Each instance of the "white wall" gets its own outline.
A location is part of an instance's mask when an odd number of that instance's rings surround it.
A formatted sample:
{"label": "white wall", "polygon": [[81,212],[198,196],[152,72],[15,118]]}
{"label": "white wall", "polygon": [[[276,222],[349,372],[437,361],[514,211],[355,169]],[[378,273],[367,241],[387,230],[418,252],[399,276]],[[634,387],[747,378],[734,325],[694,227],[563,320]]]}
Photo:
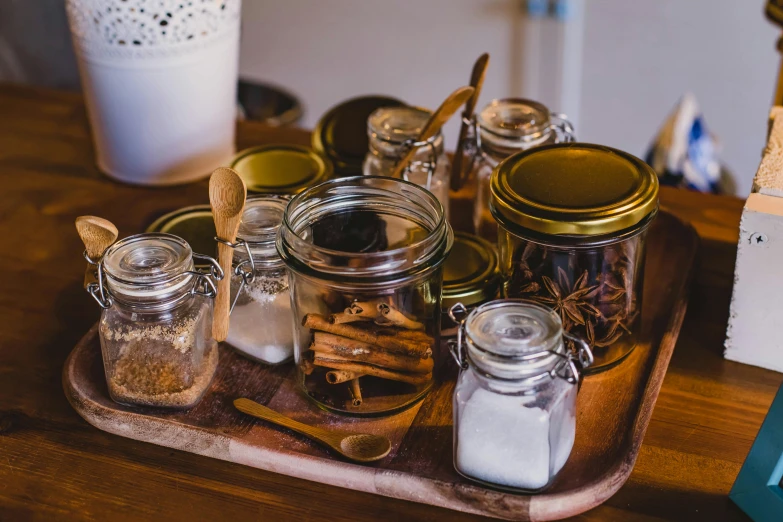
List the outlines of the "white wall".
{"label": "white wall", "polygon": [[[764,142],[767,117],[779,59],[774,46],[779,32],[763,18],[763,0],[573,0],[576,6],[584,5],[584,18],[568,22],[526,21],[521,0],[332,0],[317,2],[310,0],[245,0],[240,72],[248,77],[274,81],[290,88],[302,98],[306,107],[305,125],[311,126],[330,106],[351,96],[369,93],[393,94],[411,103],[433,108],[456,86],[467,81],[473,60],[485,50],[491,53],[491,62],[481,104],[495,97],[527,95],[537,97],[555,109],[573,113],[580,140],[604,143],[642,156],[662,122],[684,91],[693,91],[702,106],[708,127],[725,143],[723,158],[738,179],[738,193],[747,194]],[[453,149],[454,121],[446,136]],[[574,37],[584,40],[581,46],[572,42]]]}
{"label": "white wall", "polygon": [[[390,94],[412,104],[434,108],[455,88],[468,83],[472,64],[481,53],[489,51],[492,56],[482,99],[488,101],[499,94],[507,95],[512,75],[519,69],[519,60],[510,44],[515,38],[515,21],[520,18],[519,2],[512,0],[303,0],[245,0],[243,7],[243,31],[241,48],[240,71],[245,77],[274,82],[287,87],[301,98],[305,107],[304,125],[310,127],[332,106],[350,97],[365,94]],[[447,148],[454,148],[455,144],[449,141]]]}
{"label": "white wall", "polygon": [[695,93],[704,114],[708,128],[718,136],[724,145],[723,157],[738,180],[738,194],[747,195],[765,143],[767,117],[774,91],[779,60],[775,45],[780,32],[763,18],[764,0],[657,0],[648,2],[616,0],[587,0],[579,135],[581,139],[612,145],[638,155],[643,154],[656,130],[682,93],[689,90]]}

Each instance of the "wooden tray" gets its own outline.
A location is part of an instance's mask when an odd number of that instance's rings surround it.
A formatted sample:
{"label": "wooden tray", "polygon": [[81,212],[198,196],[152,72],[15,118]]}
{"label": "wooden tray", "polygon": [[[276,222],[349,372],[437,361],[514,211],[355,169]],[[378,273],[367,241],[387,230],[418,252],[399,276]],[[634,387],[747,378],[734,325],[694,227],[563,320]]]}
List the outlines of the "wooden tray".
{"label": "wooden tray", "polygon": [[[535,496],[499,492],[465,480],[452,467],[452,397],[456,364],[451,366],[451,378],[436,386],[424,401],[404,413],[385,419],[355,419],[321,412],[294,388],[291,366],[270,368],[255,364],[235,354],[230,348],[221,347],[220,366],[214,382],[202,401],[189,412],[170,412],[116,405],[108,396],[95,326],[88,332],[71,353],[64,368],[64,389],[71,404],[82,417],[99,429],[122,436],[323,483],[467,512],[513,520],[551,520],[579,514],[605,501],[621,487],[631,473],[685,314],[689,278],[699,240],[692,228],[663,210],[649,233],[642,323],[647,341],[637,347],[622,365],[585,379],[578,396],[577,437],[572,454],[553,487]],[[308,424],[385,434],[394,442],[391,455],[374,465],[351,464],[295,434],[241,414],[232,407],[233,398],[248,397]]]}

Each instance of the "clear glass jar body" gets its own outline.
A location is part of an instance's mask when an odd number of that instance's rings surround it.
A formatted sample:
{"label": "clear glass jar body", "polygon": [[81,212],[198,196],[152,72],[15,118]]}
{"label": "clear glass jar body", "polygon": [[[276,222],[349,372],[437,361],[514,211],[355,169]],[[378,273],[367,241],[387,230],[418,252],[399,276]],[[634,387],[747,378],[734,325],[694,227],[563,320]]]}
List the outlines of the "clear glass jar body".
{"label": "clear glass jar body", "polygon": [[140,234],[115,243],[105,252],[99,271],[110,300],[105,305],[99,325],[99,334],[108,389],[113,400],[125,404],[178,408],[189,408],[197,403],[209,386],[218,365],[218,348],[212,334],[214,283],[207,281],[211,276],[194,271],[192,250],[184,240],[168,234]]}
{"label": "clear glass jar body", "polygon": [[[238,238],[247,243],[247,247],[236,248],[234,255],[234,266],[236,274],[231,283],[231,300],[233,307],[231,311],[228,335],[226,341],[241,354],[255,361],[273,365],[285,363],[293,357],[293,334],[291,301],[287,271],[276,250],[275,241],[288,199],[274,196],[261,196],[248,199],[238,233]],[[252,271],[252,278],[246,277]]]}
{"label": "clear glass jar body", "polygon": [[454,464],[457,471],[468,478],[497,487],[527,491],[539,491],[549,486],[566,462],[574,444],[576,428],[576,406],[577,386],[562,379],[548,379],[546,383],[533,387],[498,385],[470,367],[459,374],[453,399],[454,425]]}
{"label": "clear glass jar body", "polygon": [[99,333],[105,372],[110,396],[116,402],[124,404],[177,408],[189,408],[195,405],[207,390],[218,365],[218,353],[217,344],[212,337],[212,299],[201,296],[192,296],[173,309],[162,311],[145,311],[116,303],[110,308],[102,312],[99,328]]}
{"label": "clear glass jar body", "polygon": [[477,151],[469,179],[476,180],[476,196],[473,219],[475,234],[491,241],[497,239],[497,224],[491,214],[489,206],[491,197],[490,180],[493,171],[501,161],[520,151],[555,143],[571,142],[575,139],[574,130],[565,116],[552,114],[545,106],[531,100],[517,99],[501,99],[490,102],[477,116],[478,142],[469,147]]}
{"label": "clear glass jar body", "polygon": [[514,227],[512,231],[501,223],[498,240],[501,272],[504,282],[503,291],[504,297],[529,299],[550,307],[560,316],[565,331],[584,339],[589,343],[595,358],[591,371],[597,371],[608,368],[624,359],[634,348],[639,340],[640,331],[646,232],[653,219],[654,214],[632,229],[621,232],[612,237],[590,238],[575,236],[556,236],[546,237]]}
{"label": "clear glass jar body", "polygon": [[389,414],[410,406],[423,397],[433,384],[433,372],[441,356],[439,343],[442,264],[451,246],[453,235],[434,195],[412,184],[390,178],[361,176],[336,180],[314,187],[294,198],[288,207],[277,247],[289,269],[295,330],[294,343],[299,382],[304,392],[322,408],[357,415]]}
{"label": "clear glass jar body", "polygon": [[[371,176],[391,176],[397,164],[415,140],[429,117],[429,111],[410,107],[385,107],[375,111],[368,120],[368,132],[370,139],[369,150],[363,165],[363,174]],[[439,132],[425,143],[416,146],[416,151],[409,164],[409,168],[403,174],[403,179],[423,187],[432,192],[441,203],[448,219],[451,161],[444,151],[443,135]]]}
{"label": "clear glass jar body", "polygon": [[[549,486],[567,461],[575,441],[576,423],[576,402],[580,365],[588,366],[592,360],[589,350],[582,341],[577,341],[581,348],[571,351],[566,349],[559,317],[546,307],[528,301],[514,300],[497,300],[479,306],[461,323],[462,333],[454,354],[461,368],[453,397],[454,431],[454,466],[459,473],[473,480],[513,491],[539,491]],[[465,308],[460,303],[450,310],[460,309],[464,314]]]}

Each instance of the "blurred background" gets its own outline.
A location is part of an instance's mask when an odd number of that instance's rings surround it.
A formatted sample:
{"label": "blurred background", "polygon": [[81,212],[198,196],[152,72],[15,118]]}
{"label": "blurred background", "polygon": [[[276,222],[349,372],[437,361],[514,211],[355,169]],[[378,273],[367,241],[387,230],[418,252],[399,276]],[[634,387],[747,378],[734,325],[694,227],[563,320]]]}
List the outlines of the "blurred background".
{"label": "blurred background", "polygon": [[[720,139],[722,160],[735,177],[739,196],[747,195],[765,142],[766,125],[780,58],[774,47],[780,32],[763,17],[764,0],[658,0],[652,1],[594,0],[245,0],[243,5],[240,68],[241,78],[280,87],[301,102],[302,111],[295,124],[309,128],[332,106],[352,96],[371,93],[392,95],[412,104],[433,108],[457,85],[468,83],[471,66],[481,52],[490,52],[491,60],[479,107],[494,98],[520,96],[534,99],[568,115],[575,124],[579,140],[615,146],[642,157],[669,113],[686,92],[695,94],[708,129]],[[0,80],[67,89],[79,89],[79,79],[67,26],[63,0],[0,0]],[[457,119],[446,128],[448,149],[455,147]]]}

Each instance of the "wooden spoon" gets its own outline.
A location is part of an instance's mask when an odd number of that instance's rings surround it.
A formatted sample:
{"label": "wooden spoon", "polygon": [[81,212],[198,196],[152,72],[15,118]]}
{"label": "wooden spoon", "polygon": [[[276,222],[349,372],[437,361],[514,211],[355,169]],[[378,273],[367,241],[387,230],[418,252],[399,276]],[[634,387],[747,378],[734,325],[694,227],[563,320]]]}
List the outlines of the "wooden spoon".
{"label": "wooden spoon", "polygon": [[[474,91],[474,87],[464,86],[451,93],[431,116],[422,129],[416,141],[425,141],[433,137],[463,104],[470,98]],[[396,178],[400,178],[405,168],[411,160],[418,148],[411,147],[396,165],[392,173],[392,177]]]}
{"label": "wooden spoon", "polygon": [[253,416],[293,430],[309,438],[325,445],[347,458],[356,462],[371,462],[379,460],[387,456],[391,449],[391,442],[387,437],[373,434],[360,434],[338,431],[329,431],[301,423],[283,415],[273,410],[246,398],[239,398],[234,401],[234,406],[240,411]]}
{"label": "wooden spoon", "polygon": [[[93,261],[98,262],[102,257],[107,248],[117,240],[118,234],[118,230],[114,224],[107,220],[96,216],[81,216],[76,218],[75,223],[77,231],[85,246],[86,251],[88,255]],[[85,287],[92,282],[96,281],[96,272],[94,266],[88,264],[85,274],[84,283]]]}
{"label": "wooden spoon", "polygon": [[480,95],[489,61],[489,54],[484,52],[476,61],[472,70],[470,84],[474,89],[473,94],[466,103],[465,109],[462,114],[463,120],[460,131],[458,145],[453,159],[451,179],[451,190],[457,191],[462,187],[467,180],[469,172],[465,172],[465,167],[463,166],[464,156],[463,149],[469,127],[464,120],[472,118]]}
{"label": "wooden spoon", "polygon": [[[226,241],[234,243],[245,205],[247,191],[244,181],[235,171],[229,168],[222,167],[214,170],[209,181],[209,195],[217,236]],[[224,341],[227,337],[229,326],[231,269],[233,256],[233,248],[222,243],[218,243],[218,261],[225,275],[223,279],[218,282],[218,290],[215,300],[215,304],[213,324],[213,337],[218,341]]]}

